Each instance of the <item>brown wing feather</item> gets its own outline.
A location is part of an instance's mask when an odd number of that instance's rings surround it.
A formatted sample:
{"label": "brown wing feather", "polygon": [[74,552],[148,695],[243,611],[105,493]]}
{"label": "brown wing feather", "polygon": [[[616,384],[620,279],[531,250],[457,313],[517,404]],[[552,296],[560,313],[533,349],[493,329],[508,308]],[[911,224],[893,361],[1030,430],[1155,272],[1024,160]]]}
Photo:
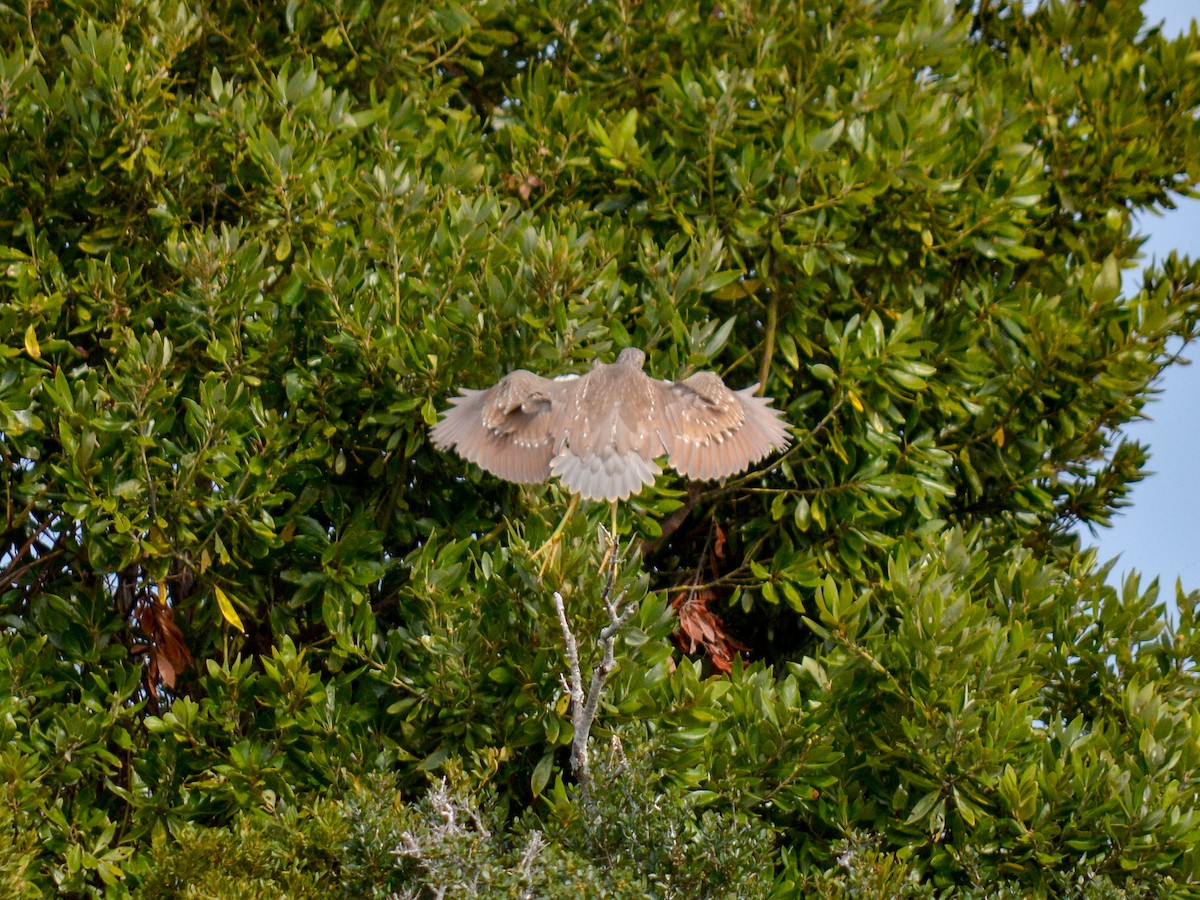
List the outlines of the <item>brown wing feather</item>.
{"label": "brown wing feather", "polygon": [[669,452],[669,463],[686,477],[704,480],[724,478],[744,470],[776,449],[784,449],[791,443],[781,411],[770,407],[770,399],[754,396],[757,385],[738,391],[731,391],[715,373],[700,372],[681,382],[661,382],[665,426],[663,438]]}
{"label": "brown wing feather", "polygon": [[467,460],[504,479],[524,483],[544,481],[550,476],[550,461],[555,452],[556,437],[569,382],[551,381],[524,370],[515,370],[502,378],[495,386],[483,391],[460,389],[460,396],[451,399],[451,407],[430,431],[434,445],[442,449],[453,448]]}

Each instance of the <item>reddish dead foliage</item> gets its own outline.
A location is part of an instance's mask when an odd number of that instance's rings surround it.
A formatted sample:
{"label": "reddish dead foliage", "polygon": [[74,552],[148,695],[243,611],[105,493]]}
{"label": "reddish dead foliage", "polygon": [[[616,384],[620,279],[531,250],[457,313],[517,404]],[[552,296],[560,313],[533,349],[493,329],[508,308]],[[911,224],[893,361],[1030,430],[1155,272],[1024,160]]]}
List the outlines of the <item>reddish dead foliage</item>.
{"label": "reddish dead foliage", "polygon": [[140,629],[148,639],[148,643],[132,646],[131,651],[136,654],[145,653],[147,658],[147,688],[153,697],[158,697],[158,686],[160,682],[168,688],[174,688],[177,676],[193,661],[183,633],[175,622],[173,609],[165,603],[165,594],[161,585],[158,599],[146,592],[138,601],[134,609],[134,615]]}

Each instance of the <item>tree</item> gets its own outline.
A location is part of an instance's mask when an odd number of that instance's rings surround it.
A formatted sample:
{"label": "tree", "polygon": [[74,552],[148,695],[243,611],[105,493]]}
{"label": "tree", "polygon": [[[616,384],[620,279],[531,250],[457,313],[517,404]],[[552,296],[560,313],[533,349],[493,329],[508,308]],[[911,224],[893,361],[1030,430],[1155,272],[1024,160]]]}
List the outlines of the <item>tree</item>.
{"label": "tree", "polygon": [[[1147,449],[1119,439],[1198,322],[1197,265],[1172,257],[1134,286],[1135,212],[1166,206],[1200,182],[1200,37],[1165,40],[1130,4],[892,1],[870,4],[624,2],[130,5],[66,2],[0,9],[0,445],[4,476],[0,560],[4,881],[10,896],[140,891],[171,852],[219,862],[235,828],[305,835],[303,866],[337,874],[338,847],[375,873],[366,842],[333,822],[380,769],[409,800],[444,778],[513,843],[486,851],[518,873],[532,832],[550,842],[543,858],[620,896],[666,895],[691,864],[614,868],[603,826],[639,772],[654,771],[673,834],[741,835],[725,871],[772,871],[777,885],[833,895],[870,883],[920,892],[1199,894],[1195,593],[1178,592],[1174,619],[1134,577],[1116,591],[1075,532],[1108,521],[1146,466]],[[571,518],[553,567],[532,558],[566,506],[558,489],[509,486],[429,447],[427,430],[455,387],[486,385],[511,368],[578,372],[636,343],[657,378],[715,367],[734,388],[759,381],[796,426],[795,447],[764,470],[697,490],[669,476],[620,511],[626,551],[614,589],[639,606],[617,648],[594,737],[621,739],[609,797],[581,798],[567,776],[571,728],[557,590],[580,636],[603,626],[598,507]],[[676,608],[750,650],[728,675],[671,644]],[[433,811],[392,811],[414,834],[455,803],[433,796]]]}

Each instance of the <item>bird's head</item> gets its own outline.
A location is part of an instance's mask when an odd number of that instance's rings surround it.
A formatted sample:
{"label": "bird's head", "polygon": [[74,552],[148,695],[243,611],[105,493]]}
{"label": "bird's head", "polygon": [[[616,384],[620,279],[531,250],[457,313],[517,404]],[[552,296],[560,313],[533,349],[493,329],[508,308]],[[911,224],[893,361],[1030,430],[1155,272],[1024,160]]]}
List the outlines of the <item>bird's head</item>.
{"label": "bird's head", "polygon": [[643,368],[646,356],[642,350],[635,347],[629,347],[622,350],[617,359],[617,364],[622,365],[631,366],[640,370]]}

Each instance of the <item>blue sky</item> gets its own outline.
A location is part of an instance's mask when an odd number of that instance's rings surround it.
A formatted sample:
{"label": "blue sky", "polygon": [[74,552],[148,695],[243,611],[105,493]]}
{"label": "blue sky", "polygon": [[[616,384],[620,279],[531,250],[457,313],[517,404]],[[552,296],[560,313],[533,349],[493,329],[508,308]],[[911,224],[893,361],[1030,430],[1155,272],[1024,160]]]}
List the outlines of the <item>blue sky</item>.
{"label": "blue sky", "polygon": [[[1200,589],[1200,420],[1200,364],[1171,366],[1158,386],[1161,392],[1146,408],[1147,420],[1127,426],[1125,433],[1151,449],[1149,468],[1155,473],[1133,487],[1132,505],[1115,517],[1113,526],[1093,536],[1084,532],[1084,544],[1099,547],[1101,561],[1120,556],[1109,580],[1118,585],[1130,569],[1141,572],[1143,587],[1153,577],[1160,578],[1160,599],[1173,599],[1175,580],[1180,579],[1185,590]],[[1144,249],[1143,265],[1166,256],[1172,249],[1194,258],[1200,250],[1200,200],[1178,198],[1178,209],[1140,218],[1137,230],[1151,237]],[[1164,33],[1170,37],[1187,31],[1200,10],[1198,0],[1146,0],[1142,7],[1149,23],[1165,22]],[[1125,290],[1135,290],[1141,284],[1136,273],[1126,274]],[[1186,356],[1200,361],[1199,347],[1188,348]]]}

